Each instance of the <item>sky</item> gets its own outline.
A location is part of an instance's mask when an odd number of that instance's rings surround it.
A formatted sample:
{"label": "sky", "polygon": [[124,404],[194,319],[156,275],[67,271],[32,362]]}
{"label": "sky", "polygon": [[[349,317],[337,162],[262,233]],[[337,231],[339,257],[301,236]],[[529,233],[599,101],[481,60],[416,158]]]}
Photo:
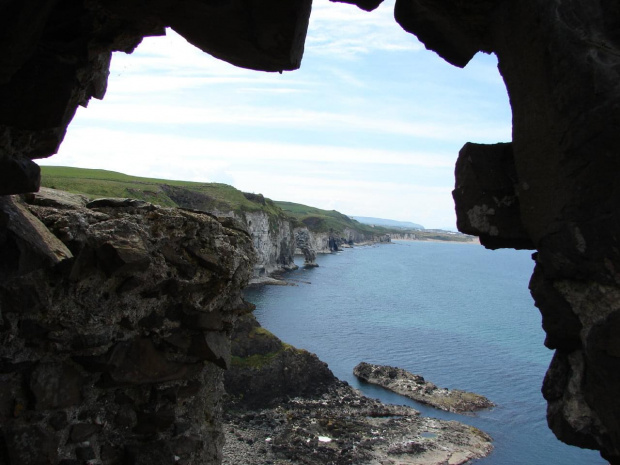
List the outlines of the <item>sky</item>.
{"label": "sky", "polygon": [[207,55],[170,30],[165,37],[146,38],[133,54],[114,53],[107,93],[103,101],[92,100],[87,108],[79,108],[58,154],[40,164],[106,169],[138,176],[231,184],[242,191],[260,193],[275,200],[286,200],[353,215],[378,217],[419,223],[428,228],[455,229],[454,205],[451,194],[454,184],[454,166],[459,150],[466,142],[491,143],[511,141],[511,114],[505,87],[498,72],[496,57],[479,53],[464,70],[451,66],[408,34],[393,20],[393,0],[386,1],[375,11],[367,13],[352,5],[315,0],[301,68],[293,72],[269,73],[241,69]]}

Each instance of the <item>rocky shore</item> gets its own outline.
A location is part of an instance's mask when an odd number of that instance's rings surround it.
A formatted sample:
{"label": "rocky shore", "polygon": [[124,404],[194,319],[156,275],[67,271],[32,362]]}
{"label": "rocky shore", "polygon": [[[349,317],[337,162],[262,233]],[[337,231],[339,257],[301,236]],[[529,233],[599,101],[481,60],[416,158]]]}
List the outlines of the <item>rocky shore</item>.
{"label": "rocky shore", "polygon": [[379,385],[394,392],[424,404],[446,411],[457,413],[464,413],[494,407],[493,403],[482,395],[455,389],[441,388],[426,380],[420,375],[413,374],[401,368],[381,365],[376,365],[362,362],[354,368],[354,375],[368,383]]}
{"label": "rocky shore", "polygon": [[492,449],[491,438],[476,428],[456,422],[439,420],[420,416],[418,412],[410,407],[386,405],[376,400],[365,397],[343,382],[334,381],[323,395],[314,398],[300,397],[289,399],[275,407],[249,410],[243,409],[228,409],[224,416],[225,445],[223,451],[223,465],[289,465],[306,464],[310,465],[329,464],[337,465],[366,464],[407,464],[426,465],[445,464],[456,465],[468,463],[472,460],[486,456]]}
{"label": "rocky shore", "polygon": [[415,409],[404,406],[386,405],[377,400],[367,398],[347,384],[336,379],[327,366],[314,355],[284,343],[259,325],[251,313],[237,319],[232,336],[232,366],[225,374],[225,386],[229,396],[224,407],[224,432],[226,440],[223,452],[223,464],[265,465],[322,464],[409,464],[428,465],[441,463],[455,465],[468,463],[472,460],[486,456],[492,449],[491,438],[480,430],[464,424],[422,417]]}

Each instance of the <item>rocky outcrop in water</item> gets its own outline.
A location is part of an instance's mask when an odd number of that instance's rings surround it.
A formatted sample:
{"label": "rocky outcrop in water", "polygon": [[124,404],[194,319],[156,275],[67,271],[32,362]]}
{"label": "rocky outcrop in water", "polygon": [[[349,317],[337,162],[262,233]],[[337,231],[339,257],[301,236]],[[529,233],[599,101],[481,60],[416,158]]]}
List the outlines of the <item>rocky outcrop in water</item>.
{"label": "rocky outcrop in water", "polygon": [[295,230],[295,236],[296,246],[299,251],[303,254],[304,258],[304,266],[307,267],[319,266],[316,263],[316,252],[311,243],[311,234],[307,228],[299,228]]}
{"label": "rocky outcrop in water", "polygon": [[27,204],[18,197],[3,197],[0,207],[0,219],[7,227],[0,239],[1,268],[0,293],[0,462],[12,465],[29,465],[65,463],[142,464],[187,463],[219,464],[222,444],[221,425],[222,368],[230,366],[230,331],[237,314],[249,311],[239,291],[249,278],[254,255],[248,234],[224,227],[212,216],[157,206],[127,199],[103,199],[86,204],[84,197],[48,191],[45,195],[31,196]]}
{"label": "rocky outcrop in water", "polygon": [[267,463],[290,464],[303,464],[412,463],[427,465],[440,463],[463,464],[487,455],[492,449],[491,438],[481,431],[463,424],[422,417],[411,407],[387,405],[364,396],[346,384],[336,379],[327,366],[314,355],[286,344],[260,326],[250,313],[236,321],[232,339],[232,368],[225,373],[225,386],[229,395],[224,415],[226,440],[223,464],[263,465]]}
{"label": "rocky outcrop in water", "polygon": [[[616,0],[483,0],[466,2],[451,0],[396,0],[395,18],[404,29],[416,35],[426,46],[455,66],[464,66],[479,51],[496,53],[513,112],[512,160],[507,159],[508,149],[483,162],[490,169],[458,170],[456,187],[465,197],[456,197],[459,224],[471,223],[497,247],[535,247],[536,268],[530,287],[543,316],[547,346],[556,352],[544,384],[549,423],[556,435],[570,444],[599,449],[612,464],[620,463],[620,378],[619,338],[620,250],[618,243],[620,216],[618,148],[620,144],[620,40],[618,36],[620,6]],[[105,93],[112,50],[131,52],[144,36],[161,34],[168,25],[206,52],[240,66],[271,71],[298,68],[310,11],[309,0],[225,2],[154,0],[120,2],[112,0],[5,0],[0,6],[0,26],[4,33],[0,41],[0,195],[36,191],[39,183],[39,169],[32,160],[55,154],[78,105],[86,106],[91,97],[102,98]],[[40,248],[41,240],[21,242],[20,261],[32,256],[53,264],[56,252]],[[0,228],[0,237],[10,237],[29,222],[20,222],[21,215],[6,213]],[[32,294],[18,287],[6,292],[13,300],[8,309]],[[493,173],[500,168],[500,179],[472,181],[471,173]],[[346,0],[368,10],[378,6],[376,0]],[[470,187],[475,191],[491,187],[503,197],[495,199],[486,192],[463,192]],[[17,253],[7,248],[2,263],[15,263]],[[44,437],[33,432],[32,441]]]}
{"label": "rocky outcrop in water", "polygon": [[453,389],[440,388],[430,382],[425,380],[422,376],[413,374],[403,369],[389,366],[370,364],[362,361],[352,370],[355,376],[368,383],[379,385],[396,393],[412,399],[416,401],[439,409],[456,413],[472,412],[493,407],[493,403],[485,397],[474,393]]}

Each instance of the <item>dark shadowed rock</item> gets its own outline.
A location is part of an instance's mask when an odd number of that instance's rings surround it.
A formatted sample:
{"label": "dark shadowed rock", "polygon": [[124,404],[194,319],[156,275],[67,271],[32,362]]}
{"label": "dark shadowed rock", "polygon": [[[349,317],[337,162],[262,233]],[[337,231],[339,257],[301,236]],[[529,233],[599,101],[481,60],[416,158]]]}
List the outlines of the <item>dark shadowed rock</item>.
{"label": "dark shadowed rock", "polygon": [[232,366],[224,375],[226,390],[236,403],[247,407],[266,406],[274,405],[290,396],[317,396],[323,393],[336,379],[325,363],[319,360],[317,356],[304,350],[297,349],[284,343],[268,331],[261,327],[252,314],[248,314],[238,319],[232,334]]}
{"label": "dark shadowed rock", "polygon": [[74,425],[71,429],[70,436],[70,440],[77,443],[85,441],[97,433],[102,429],[102,425],[83,423],[79,423]]}
{"label": "dark shadowed rock", "polygon": [[42,427],[34,425],[26,425],[18,427],[8,427],[5,436],[10,464],[31,465],[47,465],[51,463],[58,463],[58,455],[59,437],[47,431]]}
{"label": "dark shadowed rock", "polygon": [[0,195],[6,195],[11,194],[32,192],[38,190],[40,186],[40,167],[35,163],[27,159],[10,159],[0,160]]}
{"label": "dark shadowed rock", "polygon": [[534,249],[533,244],[522,224],[519,199],[516,188],[518,183],[511,144],[503,144],[487,145],[467,143],[460,151],[455,170],[456,186],[453,192],[456,208],[458,229],[464,233],[478,236],[482,245],[491,249],[506,247],[518,249]]}
{"label": "dark shadowed rock", "polygon": [[[12,229],[0,236],[0,250],[13,250],[14,257],[1,263],[0,302],[2,329],[8,335],[0,349],[2,368],[0,378],[0,422],[4,439],[0,453],[9,456],[9,464],[126,463],[175,464],[174,443],[187,463],[217,463],[221,448],[219,405],[223,391],[221,366],[226,366],[230,356],[227,328],[231,328],[237,315],[249,311],[239,292],[251,275],[253,252],[250,239],[245,233],[227,229],[211,216],[174,209],[107,204],[96,211],[62,195],[47,194],[48,201],[29,196],[35,204],[25,204],[16,198],[3,199],[3,217],[11,216]],[[53,252],[59,243],[67,250],[62,260]],[[177,260],[170,260],[171,250],[180,255]],[[201,250],[201,257],[186,250]],[[70,253],[59,237],[74,250]]]}
{"label": "dark shadowed rock", "polygon": [[167,360],[164,352],[158,351],[151,340],[144,338],[136,338],[131,341],[118,343],[109,352],[106,363],[106,371],[109,375],[112,383],[121,385],[128,384],[138,385],[143,384],[158,383],[186,378],[188,371],[188,366]]}
{"label": "dark shadowed rock", "polygon": [[35,405],[38,410],[44,410],[64,408],[79,405],[82,400],[82,395],[81,391],[84,380],[82,376],[76,368],[68,364],[52,363],[43,363],[36,367],[30,377],[30,390],[35,400]]}
{"label": "dark shadowed rock", "polygon": [[490,15],[494,7],[498,4],[500,0],[478,0],[466,2],[459,2],[452,0],[436,0],[431,2],[423,0],[397,0],[395,7],[395,18],[403,29],[416,35],[427,48],[436,52],[447,61],[455,66],[464,67],[479,50],[490,51],[488,38],[491,20]]}
{"label": "dark shadowed rock", "polygon": [[329,0],[336,2],[352,4],[357,6],[361,9],[367,11],[371,11],[377,8],[384,0]]}

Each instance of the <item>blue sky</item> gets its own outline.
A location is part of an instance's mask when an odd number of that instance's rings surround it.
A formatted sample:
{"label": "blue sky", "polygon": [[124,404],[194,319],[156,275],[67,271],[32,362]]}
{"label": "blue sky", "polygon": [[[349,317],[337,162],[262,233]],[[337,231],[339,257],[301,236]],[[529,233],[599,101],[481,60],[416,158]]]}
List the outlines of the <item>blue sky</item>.
{"label": "blue sky", "polygon": [[106,99],[89,103],[88,109],[79,109],[58,154],[41,163],[113,170],[140,176],[208,182],[222,182],[278,200],[287,200],[354,215],[381,217],[421,223],[427,227],[453,228],[455,221],[452,197],[454,163],[460,148],[467,141],[489,143],[511,140],[511,115],[505,88],[498,73],[495,57],[479,53],[463,71],[448,64],[399,27],[393,18],[393,1],[386,2],[369,14],[351,5],[315,0],[301,69],[280,75],[239,69],[199,51],[170,30],[166,37],[146,38],[132,55],[114,54]]}

